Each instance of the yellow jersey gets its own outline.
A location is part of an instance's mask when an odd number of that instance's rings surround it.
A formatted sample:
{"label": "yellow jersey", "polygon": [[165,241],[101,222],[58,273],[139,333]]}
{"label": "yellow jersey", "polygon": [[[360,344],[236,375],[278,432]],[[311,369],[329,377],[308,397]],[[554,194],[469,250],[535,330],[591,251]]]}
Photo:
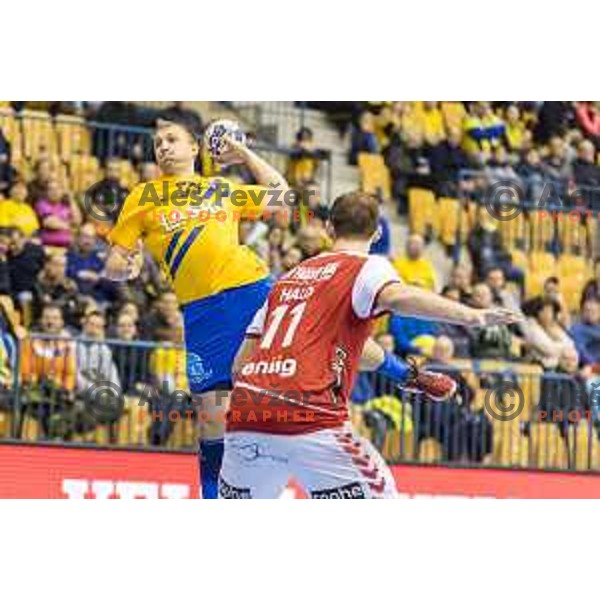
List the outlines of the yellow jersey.
{"label": "yellow jersey", "polygon": [[166,176],[154,181],[138,185],[127,197],[116,224],[108,236],[110,242],[130,250],[136,249],[138,241],[142,240],[147,250],[161,265],[172,285],[180,304],[186,304],[227,290],[259,281],[268,275],[268,267],[254,252],[239,242],[239,219],[247,217],[254,218],[263,212],[270,198],[279,204],[283,198],[275,199],[267,187],[237,185],[221,177],[203,177],[194,175],[182,177]]}
{"label": "yellow jersey", "polygon": [[405,256],[393,261],[393,265],[401,278],[406,284],[423,288],[431,291],[435,291],[436,283],[436,277],[435,270],[431,262],[424,258],[413,260]]}
{"label": "yellow jersey", "polygon": [[21,230],[27,236],[33,235],[39,228],[39,220],[34,210],[27,204],[9,199],[5,200],[0,200],[0,227],[15,227]]}

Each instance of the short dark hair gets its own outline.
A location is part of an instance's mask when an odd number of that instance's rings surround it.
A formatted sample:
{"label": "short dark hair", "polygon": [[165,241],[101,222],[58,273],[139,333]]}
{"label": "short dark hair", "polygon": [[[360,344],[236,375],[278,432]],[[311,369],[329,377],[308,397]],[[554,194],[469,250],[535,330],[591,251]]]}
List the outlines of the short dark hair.
{"label": "short dark hair", "polygon": [[557,318],[561,310],[560,304],[556,300],[548,298],[543,298],[538,296],[526,302],[522,308],[522,312],[528,317],[532,317],[537,318],[539,314],[543,311],[546,306],[552,306],[554,317]]}
{"label": "short dark hair", "polygon": [[544,285],[550,284],[559,285],[560,283],[559,278],[555,276],[550,276],[545,280]]}
{"label": "short dark hair", "polygon": [[90,319],[96,317],[100,318],[106,322],[106,318],[104,314],[100,311],[96,310],[93,310],[86,313],[82,316],[82,322],[88,321]]}
{"label": "short dark hair", "polygon": [[368,239],[377,231],[379,216],[379,201],[375,196],[361,192],[352,192],[338,197],[334,202],[330,212],[329,220],[337,237]]}
{"label": "short dark hair", "polygon": [[194,121],[179,113],[170,109],[168,109],[159,114],[155,124],[156,128],[173,124],[180,126],[197,142],[202,138],[203,131],[197,127]]}

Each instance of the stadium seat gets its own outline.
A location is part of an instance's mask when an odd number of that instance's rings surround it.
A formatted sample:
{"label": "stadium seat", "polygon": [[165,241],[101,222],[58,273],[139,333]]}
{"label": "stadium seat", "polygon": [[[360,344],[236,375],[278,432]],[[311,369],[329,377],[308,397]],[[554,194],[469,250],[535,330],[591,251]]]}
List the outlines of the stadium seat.
{"label": "stadium seat", "polygon": [[496,466],[515,467],[524,467],[528,466],[529,454],[529,439],[522,433],[521,426],[521,422],[517,420],[509,421],[504,421],[492,420],[493,432],[493,444],[492,461],[487,462]]}
{"label": "stadium seat", "polygon": [[418,188],[410,188],[408,191],[409,217],[409,222],[410,232],[419,234],[423,236],[428,236],[433,229],[435,207],[435,194],[430,190]]}
{"label": "stadium seat", "polygon": [[589,277],[589,273],[587,261],[583,256],[576,256],[564,254],[559,257],[557,269],[561,284],[561,290],[564,296],[568,308],[571,312],[578,310],[580,301],[581,293]]}
{"label": "stadium seat", "polygon": [[587,231],[586,226],[578,221],[574,223],[568,219],[560,219],[557,224],[558,234],[562,253],[580,253],[585,254],[587,246]]}
{"label": "stadium seat", "polygon": [[11,436],[12,416],[10,412],[0,411],[0,439],[7,438]]}
{"label": "stadium seat", "polygon": [[588,218],[585,226],[587,234],[587,245],[586,252],[588,256],[598,256],[598,241],[597,237],[598,233],[598,227],[597,218]]}
{"label": "stadium seat", "polygon": [[391,198],[391,181],[389,171],[381,155],[364,153],[360,153],[358,157],[358,163],[360,174],[360,180],[361,190],[365,192],[375,194],[386,200]]}
{"label": "stadium seat", "polygon": [[56,155],[58,150],[57,138],[53,123],[49,114],[45,112],[24,110],[21,114],[23,137],[24,145],[23,150],[26,157],[35,162],[42,154]]}
{"label": "stadium seat", "polygon": [[571,459],[571,466],[578,470],[586,470],[598,468],[600,465],[600,444],[598,441],[597,435],[590,422],[586,420],[583,420],[569,427],[568,438],[569,455]]}
{"label": "stadium seat", "polygon": [[11,161],[14,166],[22,159],[23,153],[22,134],[20,124],[11,108],[0,108],[0,128],[8,141],[11,143]]}
{"label": "stadium seat", "polygon": [[539,251],[530,253],[529,268],[526,273],[526,296],[530,297],[538,295],[542,292],[544,281],[556,272],[556,259],[552,253]]}
{"label": "stadium seat", "polygon": [[533,211],[529,214],[530,232],[530,236],[531,242],[530,247],[533,251],[544,252],[550,250],[552,242],[555,238],[556,230],[556,223],[550,215],[545,211]]}
{"label": "stadium seat", "polygon": [[516,249],[512,249],[511,252],[511,260],[513,265],[523,270],[526,275],[529,268],[529,257],[524,251]]}
{"label": "stadium seat", "polygon": [[139,181],[139,176],[130,161],[126,159],[119,160],[120,176],[120,180],[121,184],[126,188],[131,189],[137,185]]}
{"label": "stadium seat", "polygon": [[466,114],[465,108],[462,102],[442,101],[440,104],[440,108],[446,125],[446,129],[456,128],[457,129],[462,130],[462,124]]}
{"label": "stadium seat", "polygon": [[444,197],[438,199],[436,210],[438,218],[436,219],[438,236],[440,241],[447,246],[454,246],[457,242],[457,235],[464,222],[462,217],[463,209],[461,201],[457,199]]}
{"label": "stadium seat", "polygon": [[139,402],[138,398],[131,397],[126,399],[125,408],[124,413],[119,421],[118,434],[118,444],[128,446],[147,446],[149,429],[151,422],[151,416],[148,409],[147,404]]}
{"label": "stadium seat", "polygon": [[517,376],[517,382],[523,394],[524,405],[519,420],[524,421],[530,420],[534,413],[536,406],[538,405],[541,391],[541,378],[543,374],[543,368],[539,365],[531,363],[515,363],[513,366],[513,371]]}
{"label": "stadium seat", "polygon": [[531,423],[530,430],[530,466],[537,468],[559,468],[564,469],[568,468],[568,458],[566,444],[560,433],[558,425],[554,423]]}
{"label": "stadium seat", "polygon": [[441,461],[443,457],[443,452],[441,444],[436,440],[432,438],[428,438],[421,441],[419,445],[418,457],[420,462],[425,463],[432,463]]}
{"label": "stadium seat", "polygon": [[512,219],[504,221],[500,221],[499,227],[502,237],[502,241],[506,248],[510,250],[515,249],[525,250],[529,246],[528,225],[526,216],[522,213]]}
{"label": "stadium seat", "polygon": [[91,143],[90,134],[83,119],[78,117],[62,116],[57,122],[55,127],[58,140],[59,152],[62,160],[68,162],[73,154],[80,154],[89,155],[91,151]]}
{"label": "stadium seat", "polygon": [[83,192],[100,179],[100,170],[98,160],[95,156],[91,156],[80,154],[75,154],[71,156],[69,163],[69,174],[73,192],[79,193]]}

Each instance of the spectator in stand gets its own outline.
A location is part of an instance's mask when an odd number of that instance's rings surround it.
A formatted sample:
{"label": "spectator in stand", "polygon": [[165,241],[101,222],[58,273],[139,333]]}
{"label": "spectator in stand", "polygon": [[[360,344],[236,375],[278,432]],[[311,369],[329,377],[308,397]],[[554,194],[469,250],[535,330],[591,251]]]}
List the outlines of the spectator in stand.
{"label": "spectator in stand", "polygon": [[89,222],[81,227],[76,241],[67,253],[67,276],[75,282],[81,294],[93,297],[96,301],[101,303],[112,302],[116,300],[116,285],[103,276],[104,266],[104,261],[101,257],[98,248],[98,242],[95,227]]}
{"label": "spectator in stand", "polygon": [[375,131],[375,122],[374,115],[369,112],[364,112],[360,117],[358,127],[353,131],[351,144],[350,157],[350,164],[354,165],[358,164],[358,155],[361,153],[378,154],[380,151],[379,145]]}
{"label": "spectator in stand", "polygon": [[0,198],[7,195],[10,188],[13,184],[16,175],[16,171],[11,164],[11,145],[0,127]]}
{"label": "spectator in stand", "polygon": [[596,106],[596,102],[583,101],[585,102],[576,102],[576,106],[575,110],[576,120],[578,124],[588,139],[593,142],[597,149],[600,147],[600,112]]}
{"label": "spectator in stand", "polygon": [[139,325],[142,339],[149,340],[157,340],[164,339],[169,336],[169,319],[179,312],[177,299],[175,294],[169,290],[160,294],[155,302],[151,311],[141,319]]}
{"label": "spectator in stand", "polygon": [[72,243],[73,235],[72,229],[81,223],[81,214],[79,208],[63,192],[57,179],[51,179],[48,184],[46,196],[38,200],[35,205],[35,210],[42,224],[41,239],[45,246],[50,246],[66,248]]}
{"label": "spectator in stand", "polygon": [[10,230],[6,229],[0,229],[0,295],[6,295],[10,294],[11,290],[10,271],[9,264],[10,234]]}
{"label": "spectator in stand", "polygon": [[28,187],[28,200],[34,205],[41,199],[47,197],[49,183],[54,177],[54,172],[52,164],[48,158],[37,160],[34,171],[34,176]]}
{"label": "spectator in stand", "polygon": [[[450,339],[452,343],[452,354],[459,358],[469,358],[471,340],[468,329],[460,325],[448,323],[439,323],[437,330],[437,336]],[[442,292],[442,296],[460,303],[460,289],[446,285]]]}
{"label": "spectator in stand", "polygon": [[[189,386],[187,376],[185,351],[181,346],[183,338],[183,322],[181,314],[177,312],[171,314],[168,318],[168,328],[160,333],[162,344],[150,354],[150,376],[153,383],[158,392],[158,396],[152,401],[152,409],[157,415],[162,412],[163,418],[153,419],[150,434],[150,440],[152,445],[163,445],[167,443],[174,426],[173,421],[167,417],[174,409],[179,412],[183,420],[186,408],[185,403],[181,401],[175,402],[173,393],[178,391],[177,396],[182,393],[189,394]],[[202,368],[201,360],[198,366]]]}
{"label": "spectator in stand", "polygon": [[94,211],[109,216],[111,222],[115,222],[128,194],[128,189],[122,185],[120,177],[121,171],[119,159],[114,158],[110,158],[106,160],[105,171],[105,177],[93,187],[91,202],[93,203]]}
{"label": "spectator in stand", "polygon": [[390,223],[382,208],[379,218],[377,234],[377,238],[370,247],[369,253],[390,257],[392,251]]}
{"label": "spectator in stand", "polygon": [[139,169],[140,177],[140,183],[144,183],[158,179],[160,176],[160,170],[157,164],[153,162],[145,162],[140,165]]}
{"label": "spectator in stand", "polygon": [[11,229],[10,250],[8,257],[8,267],[10,276],[11,292],[12,299],[20,308],[25,318],[25,323],[28,324],[31,319],[32,304],[33,294],[38,276],[44,265],[45,257],[43,248],[38,243],[33,243],[18,229]]}
{"label": "spectator in stand", "polygon": [[524,189],[526,200],[532,204],[539,205],[543,194],[546,189],[546,169],[541,160],[540,154],[537,149],[533,148],[526,152],[523,160],[517,167],[517,173],[521,179],[521,183]]}
{"label": "spectator in stand", "polygon": [[554,136],[563,136],[567,130],[574,117],[572,102],[554,102],[544,101],[538,113],[538,119],[534,131],[534,138],[535,142],[541,145],[546,144]]}
{"label": "spectator in stand", "polygon": [[299,191],[300,197],[298,206],[300,222],[292,221],[291,228],[294,232],[300,227],[311,223],[315,223],[323,227],[328,220],[329,212],[327,206],[323,204],[320,185],[314,180],[305,183]]}
{"label": "spectator in stand", "polygon": [[522,289],[524,282],[524,274],[520,269],[513,267],[510,254],[504,247],[498,226],[498,222],[490,215],[485,207],[480,207],[478,213],[478,223],[469,233],[467,244],[472,262],[478,279],[483,279],[487,271],[493,267],[501,267],[505,273],[506,278],[517,283]]}
{"label": "spectator in stand", "polygon": [[574,343],[565,330],[558,321],[558,316],[560,312],[560,305],[555,301],[548,299],[536,298],[525,303],[522,310],[528,318],[522,326],[524,333],[527,355],[529,359],[539,363],[546,369],[556,369],[562,352],[567,348],[575,349]]}
{"label": "spectator in stand", "polygon": [[485,278],[485,282],[491,290],[493,299],[493,304],[502,307],[518,312],[520,309],[520,303],[517,296],[507,290],[506,279],[503,270],[498,267],[492,267],[487,272]]}
{"label": "spectator in stand", "polygon": [[573,339],[583,365],[600,365],[600,302],[594,298],[590,298],[583,302],[581,313],[581,322],[572,326],[569,332]]}
{"label": "spectator in stand", "polygon": [[123,394],[139,394],[142,390],[143,384],[149,383],[149,358],[150,352],[149,348],[134,344],[138,341],[138,334],[136,322],[130,315],[124,312],[117,317],[115,335],[116,339],[124,343],[112,346],[112,354],[123,389]]}
{"label": "spectator in stand", "polygon": [[443,116],[438,101],[424,101],[420,117],[421,132],[425,143],[429,146],[435,146],[445,140],[446,134]]}
{"label": "spectator in stand", "polygon": [[583,290],[581,300],[581,305],[586,300],[590,298],[594,298],[600,301],[600,258],[596,258],[594,262],[594,278],[588,281],[585,286]]}
{"label": "spectator in stand", "polygon": [[462,138],[462,132],[458,129],[454,127],[449,130],[447,139],[441,143],[430,148],[428,154],[429,162],[431,166],[432,176],[436,184],[436,194],[439,196],[445,196],[454,197],[458,195],[460,187],[459,174],[462,171],[468,169],[470,165],[468,156],[461,146]]}
{"label": "spectator in stand", "polygon": [[543,167],[544,173],[546,177],[551,179],[556,182],[562,182],[570,178],[572,174],[571,165],[567,151],[567,145],[564,139],[559,136],[553,136],[549,143],[549,152],[544,162]]}
{"label": "spectator in stand", "polygon": [[76,343],[77,373],[77,380],[76,387],[79,392],[86,392],[94,383],[110,382],[120,387],[120,380],[113,359],[110,347],[103,341],[105,337],[105,316],[100,312],[95,311],[84,316],[81,326],[83,339],[78,339]]}
{"label": "spectator in stand", "polygon": [[560,280],[554,276],[550,276],[544,283],[542,298],[544,299],[548,299],[557,303],[560,308],[558,319],[559,324],[565,329],[569,329],[571,322],[571,316],[565,300],[560,290]]}
{"label": "spectator in stand", "polygon": [[600,168],[596,164],[596,150],[593,143],[588,140],[584,140],[579,143],[577,157],[573,164],[573,175],[577,184],[583,186],[600,186]]}
{"label": "spectator in stand", "polygon": [[[507,325],[495,325],[490,327],[480,328],[469,331],[470,339],[470,353],[473,358],[480,359],[503,359],[510,358],[512,354],[513,337]],[[484,283],[480,283],[474,286],[471,301],[471,306],[480,309],[490,309],[493,305],[493,297],[491,289]]]}
{"label": "spectator in stand", "polygon": [[504,142],[508,150],[512,152],[519,152],[523,147],[525,139],[526,129],[525,125],[521,119],[520,111],[518,106],[514,104],[510,104],[506,110],[506,125],[504,135]]}
{"label": "spectator in stand", "polygon": [[543,420],[556,423],[565,437],[569,427],[577,425],[569,420],[569,412],[577,411],[583,416],[584,412],[595,407],[590,407],[586,386],[586,372],[579,369],[579,355],[574,347],[564,347],[559,355],[556,367],[551,371],[547,371],[542,378],[542,383],[538,408],[538,414],[547,415]]}
{"label": "spectator in stand", "polygon": [[286,178],[290,186],[297,188],[315,180],[320,163],[327,153],[314,147],[314,135],[312,130],[307,127],[302,127],[296,134],[296,140],[290,151],[286,173]]}
{"label": "spectator in stand", "polygon": [[51,432],[51,420],[65,411],[66,405],[71,405],[76,379],[76,363],[74,345],[64,328],[64,321],[61,307],[55,304],[50,304],[43,307],[38,329],[42,334],[55,337],[42,339],[29,336],[22,341],[20,353],[20,370],[23,393],[25,415],[31,416],[40,422],[45,437],[54,437]]}
{"label": "spectator in stand", "polygon": [[297,246],[291,246],[286,252],[283,256],[281,263],[282,270],[284,273],[290,270],[298,265],[303,259],[303,254],[301,249]]}
{"label": "spectator in stand", "polygon": [[449,287],[458,289],[460,296],[459,301],[465,303],[469,303],[472,293],[472,274],[470,268],[463,264],[457,264],[452,267],[449,278],[448,285]]}
{"label": "spectator in stand", "polygon": [[435,269],[431,261],[423,256],[425,246],[424,241],[422,236],[418,234],[413,234],[408,237],[405,250],[406,252],[405,256],[395,259],[393,264],[401,278],[407,284],[417,286],[434,292],[437,286]]}
{"label": "spectator in stand", "polygon": [[478,155],[484,158],[489,156],[492,149],[500,145],[505,132],[505,124],[493,111],[489,102],[475,102],[470,109],[469,114],[463,123],[464,135],[463,141],[466,152],[472,155]]}
{"label": "spectator in stand", "polygon": [[0,227],[14,227],[20,229],[25,235],[30,236],[37,232],[39,228],[39,222],[34,210],[26,203],[27,197],[27,187],[25,183],[21,181],[16,181],[13,185],[7,198],[3,199],[0,191]]}
{"label": "spectator in stand", "polygon": [[138,307],[135,303],[131,302],[125,302],[119,307],[118,311],[117,316],[126,315],[130,317],[133,321],[137,328],[139,320],[139,311]]}
{"label": "spectator in stand", "polygon": [[299,230],[297,238],[297,243],[302,253],[303,261],[317,255],[328,247],[328,239],[326,234],[323,229],[319,227],[315,224],[311,223],[304,226]]}
{"label": "spectator in stand", "polygon": [[54,254],[47,257],[45,264],[37,279],[33,292],[34,314],[40,315],[45,304],[54,303],[61,309],[61,316],[69,326],[78,328],[78,289],[76,283],[66,276],[66,256],[61,254]]}

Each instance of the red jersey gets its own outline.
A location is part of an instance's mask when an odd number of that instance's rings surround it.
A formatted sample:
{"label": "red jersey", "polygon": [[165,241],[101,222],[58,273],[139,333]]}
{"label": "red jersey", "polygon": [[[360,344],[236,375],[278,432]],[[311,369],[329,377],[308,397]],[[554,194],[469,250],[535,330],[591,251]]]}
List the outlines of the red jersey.
{"label": "red jersey", "polygon": [[398,275],[388,260],[383,257],[347,251],[323,253],[305,261],[281,277],[275,284],[262,308],[258,311],[245,335],[259,338],[255,350],[242,367],[236,380],[227,417],[227,431],[253,431],[281,434],[302,434],[339,426],[348,420],[348,405],[364,344],[371,331],[371,320],[378,315],[375,308],[378,294],[387,284],[400,281]]}

